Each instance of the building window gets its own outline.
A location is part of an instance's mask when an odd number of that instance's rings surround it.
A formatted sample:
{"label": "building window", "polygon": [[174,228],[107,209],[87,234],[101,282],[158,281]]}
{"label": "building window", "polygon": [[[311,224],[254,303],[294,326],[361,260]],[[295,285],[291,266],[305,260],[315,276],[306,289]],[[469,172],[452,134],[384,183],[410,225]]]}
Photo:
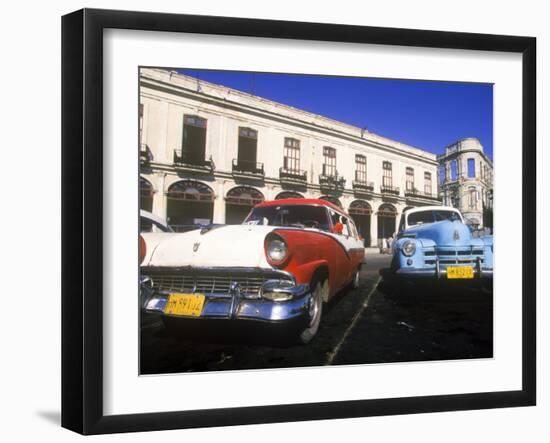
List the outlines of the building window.
{"label": "building window", "polygon": [[451,192],[451,205],[456,208],[459,208],[460,206],[460,198],[459,193],[457,188],[454,188]]}
{"label": "building window", "polygon": [[284,160],[283,169],[290,172],[298,172],[300,168],[300,141],[296,139],[292,138],[285,138],[284,147]]}
{"label": "building window", "polygon": [[383,165],[383,188],[387,188],[391,190],[393,181],[392,178],[392,163],[384,160]]}
{"label": "building window", "polygon": [[424,191],[425,195],[431,196],[432,194],[432,177],[430,172],[425,172],[424,175]]}
{"label": "building window", "polygon": [[356,154],[355,159],[356,167],[355,176],[355,180],[358,182],[362,183],[366,183],[367,179],[367,172],[366,167],[367,165],[366,161],[366,157],[364,155]]}
{"label": "building window", "polygon": [[452,160],[451,163],[451,180],[453,181],[457,180],[458,176],[458,165],[457,160]]}
{"label": "building window", "polygon": [[323,175],[328,176],[336,176],[336,149],[331,147],[324,147],[323,150],[324,161],[323,168]]}
{"label": "building window", "polygon": [[475,188],[469,188],[468,193],[468,207],[473,210],[477,209],[477,192]]}
{"label": "building window", "polygon": [[195,116],[186,115],[184,118],[184,122],[182,144],[182,162],[191,164],[202,165],[206,162],[205,161],[206,133],[207,123],[206,119]]}
{"label": "building window", "polygon": [[244,127],[239,127],[238,150],[238,154],[237,163],[240,170],[245,171],[250,171],[252,172],[257,170],[257,146],[258,134],[256,130]]}
{"label": "building window", "polygon": [[406,191],[412,192],[415,188],[414,187],[414,169],[411,167],[407,167],[406,170]]}
{"label": "building window", "polygon": [[473,159],[468,159],[467,161],[468,173],[468,177],[473,178],[476,176],[475,169],[475,160]]}
{"label": "building window", "polygon": [[444,166],[440,166],[439,171],[439,182],[442,186],[445,183],[446,179],[446,166],[442,165]]}

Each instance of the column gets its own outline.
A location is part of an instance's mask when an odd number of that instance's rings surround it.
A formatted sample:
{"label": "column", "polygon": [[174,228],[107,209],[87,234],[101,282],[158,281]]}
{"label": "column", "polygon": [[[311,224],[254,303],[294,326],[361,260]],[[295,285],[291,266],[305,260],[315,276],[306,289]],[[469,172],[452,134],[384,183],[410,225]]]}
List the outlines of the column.
{"label": "column", "polygon": [[156,178],[155,189],[153,195],[152,213],[166,220],[167,215],[167,211],[166,204],[167,204],[165,191],[165,183],[166,173],[158,173],[154,175]]}
{"label": "column", "polygon": [[225,194],[225,189],[224,182],[219,182],[217,188],[217,192],[213,204],[214,204],[213,211],[213,223],[218,224],[225,224],[226,220],[226,203],[224,198]]}
{"label": "column", "polygon": [[370,233],[371,235],[371,242],[370,246],[373,247],[377,247],[378,245],[378,217],[375,210],[374,209],[371,215]]}

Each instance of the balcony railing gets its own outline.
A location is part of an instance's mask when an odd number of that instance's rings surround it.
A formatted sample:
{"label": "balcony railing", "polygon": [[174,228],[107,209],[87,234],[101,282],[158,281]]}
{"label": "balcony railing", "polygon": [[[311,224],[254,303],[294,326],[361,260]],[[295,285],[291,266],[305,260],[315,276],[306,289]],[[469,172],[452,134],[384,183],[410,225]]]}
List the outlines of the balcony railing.
{"label": "balcony railing", "polygon": [[191,155],[191,153],[185,151],[179,150],[173,150],[173,162],[175,166],[183,169],[211,173],[215,170],[215,166],[213,162],[211,156],[209,160],[201,159],[197,159],[195,155]]}
{"label": "balcony railing", "polygon": [[416,197],[421,196],[421,191],[415,188],[408,188],[407,190],[406,188],[404,193],[406,197]]}
{"label": "balcony railing", "polygon": [[143,165],[148,165],[153,159],[153,155],[150,149],[147,144],[141,142],[140,146],[139,155],[140,165],[145,166]]}
{"label": "balcony railing", "polygon": [[321,188],[334,191],[343,191],[345,187],[346,181],[344,177],[338,175],[337,171],[334,175],[327,175],[323,174],[319,175],[319,183]]}
{"label": "balcony railing", "polygon": [[435,200],[440,200],[439,196],[431,192],[421,191],[415,188],[411,189],[406,189],[405,192],[405,197],[412,198],[419,198]]}
{"label": "balcony railing", "polygon": [[374,182],[366,180],[364,172],[360,173],[357,170],[355,173],[355,178],[352,183],[353,189],[357,191],[373,191],[374,189]]}
{"label": "balcony railing", "polygon": [[254,162],[247,160],[235,158],[232,162],[232,171],[233,175],[244,176],[252,178],[263,178],[265,175],[264,164],[260,162]]}
{"label": "balcony railing", "polygon": [[293,169],[285,169],[284,167],[280,167],[279,171],[279,175],[281,182],[289,184],[293,184],[304,185],[307,183],[307,172],[303,170]]}
{"label": "balcony railing", "polygon": [[381,193],[385,194],[398,195],[400,194],[400,191],[399,187],[392,186],[388,185],[381,185]]}

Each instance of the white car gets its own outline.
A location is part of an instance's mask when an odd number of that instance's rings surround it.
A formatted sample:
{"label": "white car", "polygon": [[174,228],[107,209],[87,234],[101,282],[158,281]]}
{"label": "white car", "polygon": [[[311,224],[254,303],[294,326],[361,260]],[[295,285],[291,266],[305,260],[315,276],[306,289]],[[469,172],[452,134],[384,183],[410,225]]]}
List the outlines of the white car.
{"label": "white car", "polygon": [[321,318],[322,305],[343,288],[358,285],[359,272],[364,256],[364,246],[352,219],[340,208],[324,200],[286,199],[262,203],[254,207],[242,225],[210,226],[184,233],[159,234],[151,233],[143,234],[145,249],[141,265],[142,305],[144,311],[159,313],[168,326],[187,321],[215,320],[220,327],[222,321],[270,325],[295,335],[303,343],[309,342],[317,332]]}
{"label": "white car", "polygon": [[173,230],[164,219],[155,215],[150,212],[140,209],[140,233],[149,232],[156,232],[154,233],[163,232],[174,232]]}

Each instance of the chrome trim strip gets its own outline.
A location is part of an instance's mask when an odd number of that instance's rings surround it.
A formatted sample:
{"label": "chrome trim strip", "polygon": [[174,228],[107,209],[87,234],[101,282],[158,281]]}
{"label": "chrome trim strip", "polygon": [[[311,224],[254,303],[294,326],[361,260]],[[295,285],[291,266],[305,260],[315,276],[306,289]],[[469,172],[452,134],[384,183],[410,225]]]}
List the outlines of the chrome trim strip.
{"label": "chrome trim strip", "polygon": [[[302,317],[307,320],[309,302],[310,304],[310,294],[308,290],[302,296],[293,298],[287,301],[272,301],[264,299],[244,299],[237,296],[221,298],[213,297],[206,295],[205,303],[200,317],[172,316],[178,318],[195,320],[206,319],[248,320],[267,321],[278,321],[282,322]],[[155,312],[165,315],[164,311],[169,294],[156,292],[142,309],[147,312]]]}
{"label": "chrome trim strip", "polygon": [[[423,269],[415,268],[409,269],[403,268],[395,271],[396,275],[400,277],[434,277],[439,279],[443,276],[446,276],[447,272],[446,269],[441,269],[437,270],[436,268],[428,269]],[[476,278],[488,278],[493,276],[493,269],[482,268],[480,272],[476,271]]]}
{"label": "chrome trim strip", "polygon": [[190,274],[205,272],[210,272],[214,273],[218,272],[223,273],[259,274],[265,276],[276,274],[284,276],[286,280],[290,280],[296,285],[296,281],[294,275],[289,272],[275,268],[263,268],[257,267],[253,268],[249,267],[196,267],[189,265],[187,266],[142,266],[140,269],[140,275],[147,275],[147,271],[151,270],[153,272],[184,272],[186,271],[192,273]]}

